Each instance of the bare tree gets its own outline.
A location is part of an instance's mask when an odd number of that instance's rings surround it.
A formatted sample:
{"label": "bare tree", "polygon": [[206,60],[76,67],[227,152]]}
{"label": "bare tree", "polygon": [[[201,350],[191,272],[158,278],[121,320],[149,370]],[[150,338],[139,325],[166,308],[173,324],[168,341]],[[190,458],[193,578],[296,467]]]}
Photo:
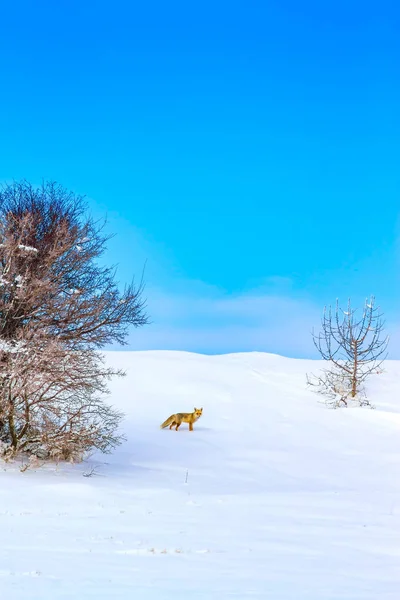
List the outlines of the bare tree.
{"label": "bare tree", "polygon": [[380,372],[382,363],[385,359],[389,339],[384,334],[384,323],[378,307],[375,306],[375,297],[365,301],[361,317],[356,317],[357,309],[352,309],[350,299],[346,311],[341,310],[337,300],[335,310],[325,308],[322,319],[322,332],[313,335],[313,341],[322,359],[328,362],[330,366],[317,376],[307,376],[308,384],[315,387],[316,391],[328,397],[333,405],[348,404],[348,399],[357,399],[360,404],[369,404],[365,391],[364,382],[371,374]]}
{"label": "bare tree", "polygon": [[139,327],[147,322],[143,297],[143,284],[130,284],[121,292],[115,280],[115,268],[101,266],[99,262],[109,238],[103,232],[103,225],[85,217],[86,206],[83,199],[51,182],[36,188],[24,181],[7,186],[0,190],[0,440],[10,453],[24,451],[59,458],[80,458],[93,447],[106,453],[122,441],[117,429],[122,415],[103,402],[108,379],[123,372],[106,367],[99,349],[114,342],[125,344],[129,326]]}

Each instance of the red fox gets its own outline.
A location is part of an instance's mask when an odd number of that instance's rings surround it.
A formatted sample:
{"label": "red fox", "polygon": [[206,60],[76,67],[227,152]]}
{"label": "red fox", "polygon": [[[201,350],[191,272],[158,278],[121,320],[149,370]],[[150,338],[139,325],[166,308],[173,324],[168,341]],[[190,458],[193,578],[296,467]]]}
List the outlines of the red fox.
{"label": "red fox", "polygon": [[199,419],[203,412],[203,408],[198,409],[194,407],[194,412],[190,413],[179,413],[171,415],[161,426],[162,429],[168,427],[169,425],[169,429],[176,425],[175,430],[178,431],[178,429],[182,423],[189,423],[189,430],[193,432],[193,423]]}

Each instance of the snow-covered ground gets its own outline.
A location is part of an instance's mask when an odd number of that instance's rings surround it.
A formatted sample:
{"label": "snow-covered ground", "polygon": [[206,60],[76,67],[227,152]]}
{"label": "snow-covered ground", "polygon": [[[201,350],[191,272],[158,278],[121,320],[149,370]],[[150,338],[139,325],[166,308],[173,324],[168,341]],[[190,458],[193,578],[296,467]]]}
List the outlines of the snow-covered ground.
{"label": "snow-covered ground", "polygon": [[[305,373],[319,369],[316,361],[293,360],[261,353],[209,356],[172,352],[108,353],[109,362],[127,369],[128,377],[113,382],[111,402],[126,412],[125,431],[128,441],[111,456],[94,456],[87,464],[46,468],[20,473],[18,462],[2,466],[0,500],[0,597],[9,600],[108,599],[112,600],[261,598],[275,600],[399,600],[400,588],[400,362],[387,362],[386,372],[370,380],[369,392],[376,409],[328,409],[305,387]],[[158,428],[172,412],[192,410],[194,406],[204,408],[203,416],[190,433],[184,424],[178,432]],[[98,476],[83,477],[95,465]]]}

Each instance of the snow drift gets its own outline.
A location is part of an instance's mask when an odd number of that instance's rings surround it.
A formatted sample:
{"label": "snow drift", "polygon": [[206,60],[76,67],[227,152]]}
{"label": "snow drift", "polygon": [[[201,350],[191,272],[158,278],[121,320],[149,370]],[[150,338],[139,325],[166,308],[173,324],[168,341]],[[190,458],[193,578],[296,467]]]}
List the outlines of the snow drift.
{"label": "snow drift", "polygon": [[[126,413],[124,427],[127,440],[112,456],[93,455],[86,463],[75,466],[50,466],[21,473],[19,461],[3,465],[0,498],[1,539],[0,554],[1,597],[11,600],[89,599],[258,598],[277,600],[398,600],[400,581],[400,410],[399,389],[400,363],[386,362],[386,372],[369,380],[369,397],[376,408],[328,410],[306,386],[305,373],[319,369],[318,361],[296,360],[260,353],[207,356],[176,352],[108,352],[109,365],[125,368],[128,377],[113,382],[111,402]],[[185,424],[178,432],[158,429],[161,423],[173,412],[191,412],[195,406],[205,408],[192,433]]]}

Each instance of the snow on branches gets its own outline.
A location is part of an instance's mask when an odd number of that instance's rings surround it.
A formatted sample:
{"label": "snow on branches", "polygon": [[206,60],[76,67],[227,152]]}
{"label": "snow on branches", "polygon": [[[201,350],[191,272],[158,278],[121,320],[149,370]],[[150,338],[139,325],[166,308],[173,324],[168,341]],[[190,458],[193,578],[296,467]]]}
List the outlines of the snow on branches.
{"label": "snow on branches", "polygon": [[361,315],[357,317],[357,310],[352,308],[349,300],[346,312],[341,309],[337,300],[335,310],[325,307],[321,323],[322,329],[320,333],[313,335],[314,344],[323,360],[327,361],[328,367],[320,374],[307,376],[307,381],[310,386],[315,387],[315,391],[325,396],[329,404],[335,407],[355,402],[361,405],[369,405],[364,384],[367,378],[372,374],[380,372],[382,364],[385,359],[389,338],[383,335],[384,323],[378,307],[375,306],[375,298],[371,296],[370,300],[366,300]]}
{"label": "snow on branches", "polygon": [[100,225],[85,217],[85,205],[82,199],[53,183],[44,183],[41,188],[36,188],[23,181],[0,189],[0,442],[13,453],[23,451],[46,457],[77,459],[92,448],[107,452],[122,440],[117,429],[122,416],[103,401],[109,378],[123,373],[106,368],[98,351],[106,344],[116,342],[124,345],[129,326],[139,327],[147,323],[142,296],[143,285],[130,284],[121,292],[114,280],[114,269],[100,266],[97,259],[103,254],[107,239]]}

